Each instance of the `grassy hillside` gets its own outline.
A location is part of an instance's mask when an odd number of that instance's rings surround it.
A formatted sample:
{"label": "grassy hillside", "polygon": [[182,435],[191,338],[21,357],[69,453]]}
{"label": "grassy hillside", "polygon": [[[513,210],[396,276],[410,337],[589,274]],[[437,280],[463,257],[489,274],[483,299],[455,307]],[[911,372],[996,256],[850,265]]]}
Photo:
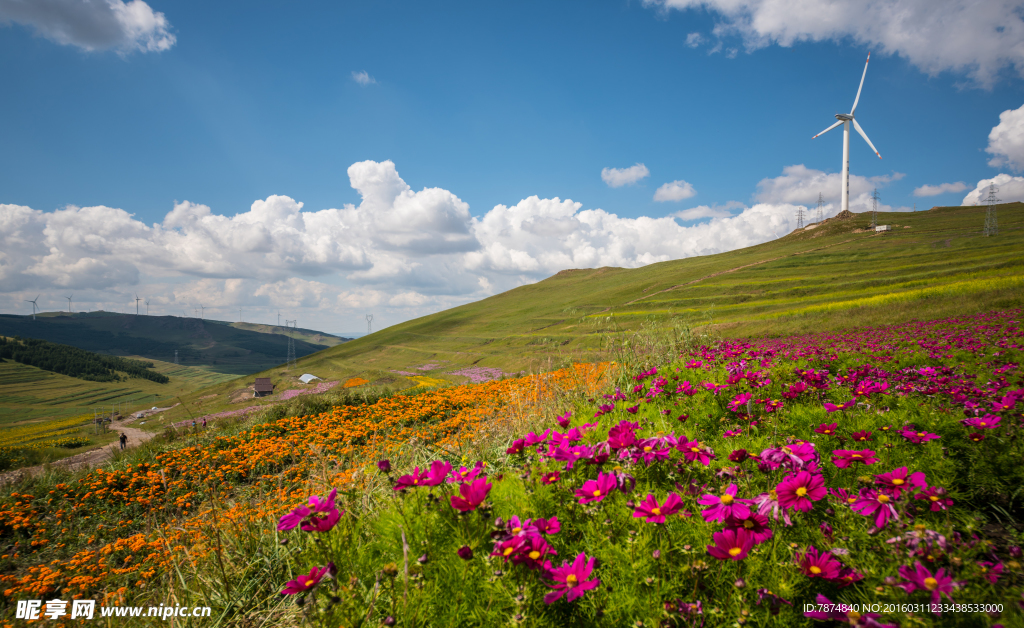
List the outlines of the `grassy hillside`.
{"label": "grassy hillside", "polygon": [[[642,329],[664,332],[711,323],[716,332],[728,337],[771,336],[918,320],[1024,306],[1024,203],[999,205],[999,236],[982,237],[985,207],[939,207],[916,213],[879,213],[878,222],[894,226],[891,232],[879,233],[869,229],[870,215],[858,214],[813,225],[770,242],[731,252],[659,263],[636,269],[610,268],[568,270],[542,281],[472,303],[396,325],[301,359],[295,368],[274,367],[256,375],[271,377],[279,391],[304,387],[295,377],[307,372],[337,382],[360,376],[377,385],[402,388],[422,383],[413,377],[424,376],[461,383],[471,378],[452,374],[460,370],[488,368],[507,373],[546,370],[573,360],[594,361],[614,357],[614,343],[625,341]],[[197,392],[194,397],[216,395],[208,405],[212,412],[240,407],[229,402],[239,387],[237,382]]]}
{"label": "grassy hillside", "polygon": [[305,356],[340,343],[343,339],[313,330],[300,329],[292,330],[283,327],[166,316],[127,315],[103,312],[85,313],[68,313],[50,312],[37,315],[34,321],[31,316],[0,315],[0,335],[30,337],[69,345],[90,351],[118,355],[136,355],[151,359],[173,362],[176,349],[180,364],[204,367],[223,374],[244,375],[261,371],[286,361],[289,336],[295,339],[296,356]]}

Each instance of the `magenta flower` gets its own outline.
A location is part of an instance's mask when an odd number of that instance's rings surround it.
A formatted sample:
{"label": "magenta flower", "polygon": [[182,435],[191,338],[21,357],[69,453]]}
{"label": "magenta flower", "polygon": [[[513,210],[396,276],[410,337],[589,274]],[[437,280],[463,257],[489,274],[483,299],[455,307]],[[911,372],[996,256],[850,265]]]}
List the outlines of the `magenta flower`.
{"label": "magenta flower", "polygon": [[300,524],[305,518],[311,514],[311,510],[304,505],[300,505],[288,513],[279,518],[278,531],[286,531],[294,528]]}
{"label": "magenta flower", "polygon": [[462,483],[459,487],[459,491],[462,497],[454,496],[450,496],[450,501],[453,508],[462,512],[467,512],[475,510],[486,498],[492,486],[487,480],[487,476],[481,476],[476,478],[470,483]]}
{"label": "magenta flower", "polygon": [[520,551],[526,544],[528,536],[513,536],[496,542],[493,550],[490,555],[493,556],[500,556],[508,560],[514,554]]}
{"label": "magenta flower", "polygon": [[593,454],[591,448],[584,446],[575,446],[567,447],[563,445],[554,450],[550,456],[556,460],[566,462],[566,469],[572,469],[577,461],[589,459]]}
{"label": "magenta flower", "polygon": [[993,584],[997,583],[1000,575],[1004,569],[1004,565],[1001,563],[994,563],[986,561],[978,561],[978,565],[983,576]]}
{"label": "magenta flower", "polygon": [[521,520],[518,516],[512,516],[508,522],[507,531],[510,536],[528,536],[537,535],[539,531],[532,519]]}
{"label": "magenta flower", "polygon": [[377,462],[377,467],[383,472],[388,474],[391,470],[391,465],[390,460],[384,459]]}
{"label": "magenta flower", "polygon": [[939,439],[941,436],[923,431],[916,431],[912,429],[906,428],[899,433],[907,440],[915,444],[922,444],[928,441]]}
{"label": "magenta flower", "polygon": [[754,498],[754,503],[757,507],[757,513],[767,517],[770,513],[775,520],[777,521],[781,515],[786,525],[793,525],[786,509],[780,507],[778,494],[776,490],[772,489],[771,491],[761,494]]}
{"label": "magenta flower", "polygon": [[570,423],[571,411],[567,411],[564,415],[560,415],[556,416],[556,420],[560,426],[564,429],[569,427]]}
{"label": "magenta flower", "polygon": [[285,588],[279,593],[282,595],[292,595],[304,592],[314,588],[327,573],[335,570],[333,563],[328,563],[328,565],[323,567],[313,567],[309,574],[303,575],[293,580],[287,582]]}
{"label": "magenta flower", "polygon": [[455,483],[470,482],[480,475],[483,469],[483,462],[478,460],[474,467],[470,468],[463,466],[457,470],[452,472],[446,481],[449,483]]}
{"label": "magenta flower", "polygon": [[833,462],[837,468],[846,468],[855,463],[861,463],[867,465],[877,462],[876,453],[872,450],[833,450]]}
{"label": "magenta flower", "polygon": [[853,433],[850,438],[856,442],[863,442],[872,440],[872,431],[861,430]]}
{"label": "magenta flower", "polygon": [[750,457],[749,453],[744,449],[738,449],[731,452],[728,457],[730,461],[738,463],[742,463]]}
{"label": "magenta flower", "polygon": [[946,493],[945,489],[940,487],[926,487],[914,495],[914,498],[918,500],[927,500],[931,511],[938,511],[945,510],[954,504],[952,499],[945,497]]}
{"label": "magenta flower", "polygon": [[697,441],[690,441],[683,436],[677,445],[677,449],[683,453],[684,459],[688,462],[698,461],[705,466],[710,465],[710,460],[714,458],[714,453]]}
{"label": "magenta flower", "polygon": [[719,560],[741,560],[747,556],[749,551],[754,545],[752,536],[742,529],[729,529],[712,534],[714,545],[708,545],[707,550],[710,555]]}
{"label": "magenta flower", "polygon": [[278,525],[278,531],[290,530],[301,524],[301,530],[306,531],[326,532],[333,528],[338,522],[343,512],[339,512],[335,506],[335,501],[338,489],[333,489],[325,501],[316,495],[309,497],[308,506],[300,506],[280,518]]}
{"label": "magenta flower", "polygon": [[839,561],[835,560],[829,552],[820,552],[813,546],[809,546],[804,554],[797,554],[796,561],[804,575],[811,577],[819,577],[828,580],[833,580],[839,577],[842,565]]}
{"label": "magenta flower", "polygon": [[617,488],[616,478],[614,474],[607,474],[600,471],[597,480],[588,480],[583,483],[582,487],[575,492],[576,497],[579,497],[579,503],[584,504],[596,501],[602,501],[613,489]]}
{"label": "magenta flower", "polygon": [[824,402],[824,407],[827,413],[846,410],[852,407],[856,404],[856,396],[848,401],[840,405],[836,405],[829,402]]}
{"label": "magenta flower", "polygon": [[978,432],[974,432],[968,435],[968,439],[974,442],[979,442],[983,441],[985,437],[984,434]]}
{"label": "magenta flower", "polygon": [[916,472],[908,475],[908,471],[907,467],[900,467],[888,473],[880,474],[875,476],[875,483],[881,486],[881,490],[895,498],[899,498],[904,490],[912,491],[926,486],[925,479],[927,478],[923,472]]}
{"label": "magenta flower", "polygon": [[668,460],[670,453],[670,449],[664,446],[663,439],[659,438],[652,438],[641,441],[638,445],[640,450],[635,457],[636,460],[641,460],[648,466],[654,462]]}
{"label": "magenta flower", "polygon": [[428,486],[436,486],[441,485],[452,472],[452,465],[444,461],[433,461],[430,470],[426,475],[421,484]]}
{"label": "magenta flower", "polygon": [[730,517],[726,519],[725,523],[726,529],[741,529],[748,533],[752,538],[755,545],[762,543],[772,538],[773,532],[768,526],[769,521],[767,517],[758,513],[751,513],[748,517],[740,519],[741,518]]}
{"label": "magenta flower", "polygon": [[556,516],[554,516],[549,519],[538,518],[533,522],[538,532],[543,534],[552,535],[561,531],[560,524]]}
{"label": "magenta flower", "polygon": [[723,521],[730,516],[739,519],[744,519],[750,516],[750,510],[748,506],[751,500],[735,498],[738,490],[736,484],[730,484],[722,495],[718,496],[709,494],[703,495],[697,502],[710,507],[703,509],[701,513],[705,521]]}
{"label": "magenta flower", "polygon": [[749,392],[737,394],[728,405],[729,409],[734,412],[743,412],[746,410],[747,402],[752,399],[752,394]]}
{"label": "magenta flower", "polygon": [[551,586],[555,590],[544,597],[544,602],[549,605],[564,596],[571,602],[583,595],[585,591],[596,588],[600,583],[599,579],[588,580],[593,570],[595,559],[591,557],[588,562],[585,553],[579,553],[572,564],[565,563],[560,567],[551,569],[547,575],[554,582]]}
{"label": "magenta flower", "polygon": [[802,382],[797,382],[789,386],[788,390],[782,393],[783,398],[788,399],[796,399],[799,395],[807,390],[807,385]]}
{"label": "magenta flower", "polygon": [[742,427],[734,430],[730,430],[723,433],[723,438],[729,438],[741,435],[743,431]]}
{"label": "magenta flower", "polygon": [[912,570],[909,566],[900,566],[898,570],[900,576],[908,581],[900,586],[908,593],[919,589],[932,593],[931,601],[934,605],[940,603],[942,594],[952,601],[950,594],[955,586],[953,579],[945,573],[944,569],[940,569],[934,574],[918,561]]}
{"label": "magenta flower", "polygon": [[540,569],[544,567],[545,560],[545,556],[549,555],[556,555],[557,553],[547,542],[542,536],[531,536],[526,538],[526,542],[511,557],[512,564],[523,564],[532,569]]}
{"label": "magenta flower", "polygon": [[409,488],[428,485],[426,482],[428,478],[428,471],[420,471],[419,467],[415,467],[412,473],[407,475],[401,476],[397,480],[393,490],[400,491]]}
{"label": "magenta flower", "polygon": [[778,496],[778,502],[784,509],[792,509],[807,512],[813,508],[813,502],[824,498],[827,494],[823,478],[819,475],[813,475],[806,471],[801,471],[784,479],[775,489]]}
{"label": "magenta flower", "polygon": [[468,546],[465,545],[457,550],[457,555],[462,559],[467,561],[473,559],[473,553],[472,549]]}
{"label": "magenta flower", "polygon": [[682,507],[682,499],[675,493],[670,493],[666,498],[663,504],[659,505],[653,494],[649,494],[637,507],[632,516],[636,518],[644,518],[645,522],[658,524],[666,522],[666,517],[677,513]]}
{"label": "magenta flower", "polygon": [[875,527],[879,529],[884,528],[890,519],[899,519],[898,514],[892,504],[893,498],[883,492],[865,488],[860,491],[858,499],[851,506],[853,511],[866,516],[875,516]]}
{"label": "magenta flower", "polygon": [[817,433],[825,435],[835,435],[838,425],[837,423],[827,424],[823,423],[813,430]]}
{"label": "magenta flower", "polygon": [[526,446],[524,439],[518,439],[513,442],[511,446],[507,448],[506,453],[511,455],[516,454],[522,453]]}
{"label": "magenta flower", "polygon": [[638,423],[623,421],[612,427],[609,431],[607,442],[610,448],[614,450],[629,448],[637,442],[636,431],[639,427]]}
{"label": "magenta flower", "polygon": [[976,417],[962,420],[961,422],[966,426],[974,428],[991,429],[999,428],[1001,421],[1001,417],[991,414],[987,414],[980,417]]}
{"label": "magenta flower", "polygon": [[345,513],[332,507],[330,510],[313,512],[302,524],[300,528],[304,531],[317,532],[326,532],[331,530],[340,521],[340,517]]}
{"label": "magenta flower", "polygon": [[548,485],[553,484],[559,481],[560,475],[558,471],[547,473],[542,475],[540,480],[542,484]]}

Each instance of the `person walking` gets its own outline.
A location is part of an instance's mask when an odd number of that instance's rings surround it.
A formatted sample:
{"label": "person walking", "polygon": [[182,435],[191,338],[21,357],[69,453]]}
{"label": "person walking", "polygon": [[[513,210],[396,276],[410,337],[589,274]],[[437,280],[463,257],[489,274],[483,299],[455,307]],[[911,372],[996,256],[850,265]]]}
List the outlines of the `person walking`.
{"label": "person walking", "polygon": [[203,418],[202,425],[204,429],[204,431],[207,427],[207,420],[205,416]]}
{"label": "person walking", "polygon": [[127,435],[125,433],[121,433],[119,437],[120,447],[121,450],[125,450],[128,439]]}

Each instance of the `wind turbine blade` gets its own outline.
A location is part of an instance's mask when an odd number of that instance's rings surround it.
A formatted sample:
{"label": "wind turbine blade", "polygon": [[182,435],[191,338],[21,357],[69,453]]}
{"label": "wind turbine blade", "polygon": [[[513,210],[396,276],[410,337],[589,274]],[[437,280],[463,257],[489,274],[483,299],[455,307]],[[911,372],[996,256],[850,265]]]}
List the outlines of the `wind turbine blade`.
{"label": "wind turbine blade", "polygon": [[868,144],[878,157],[881,159],[881,157],[879,153],[856,120],[854,118],[853,122],[854,126],[857,131],[863,138]]}
{"label": "wind turbine blade", "polygon": [[855,101],[851,110],[851,115],[853,115],[857,106],[863,85],[865,79],[868,66],[868,62],[870,61],[870,54],[869,52],[867,59],[858,91],[856,96]]}
{"label": "wind turbine blade", "polygon": [[837,120],[837,122],[833,124],[821,132],[811,138],[814,139],[841,125],[844,122],[841,120]]}

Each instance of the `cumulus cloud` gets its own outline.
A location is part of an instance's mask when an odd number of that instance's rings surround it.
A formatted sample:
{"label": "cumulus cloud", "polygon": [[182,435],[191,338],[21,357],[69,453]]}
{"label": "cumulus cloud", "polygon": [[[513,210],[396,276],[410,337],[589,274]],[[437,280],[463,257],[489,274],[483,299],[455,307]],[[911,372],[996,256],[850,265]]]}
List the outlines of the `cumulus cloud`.
{"label": "cumulus cloud", "polygon": [[162,12],[155,12],[144,0],[131,0],[126,3],[122,0],[0,0],[0,24],[15,23],[31,27],[37,34],[62,45],[72,45],[87,51],[114,49],[122,53],[135,51],[158,52],[169,50],[176,42],[176,36],[170,32],[170,24]]}
{"label": "cumulus cloud", "polygon": [[657,189],[654,195],[653,200],[657,202],[680,201],[695,196],[696,192],[691,184],[683,180],[675,180],[664,184]]}
{"label": "cumulus cloud", "polygon": [[354,71],[351,73],[354,81],[361,85],[375,84],[377,81],[365,71]]}
{"label": "cumulus cloud", "polygon": [[708,10],[719,19],[713,33],[718,37],[740,36],[748,51],[774,44],[787,47],[803,41],[853,41],[884,53],[901,56],[931,76],[946,71],[965,73],[978,85],[988,87],[994,84],[1001,70],[1009,68],[1024,76],[1024,8],[1020,0],[992,0],[985,2],[970,0],[866,0],[859,2],[837,2],[833,0],[803,0],[797,3],[774,0],[643,0],[644,5],[666,11]]}
{"label": "cumulus cloud", "polygon": [[918,197],[922,197],[935,196],[946,193],[950,193],[961,192],[968,188],[964,182],[956,182],[954,183],[944,183],[937,185],[930,185],[926,184],[914,189],[913,194]]}
{"label": "cumulus cloud", "polygon": [[732,209],[744,208],[743,204],[736,201],[730,201],[722,205],[702,205],[673,213],[672,216],[682,221],[688,221],[699,220],[707,218],[724,218],[732,216]]}
{"label": "cumulus cloud", "polygon": [[692,32],[687,35],[685,42],[686,45],[691,48],[697,48],[706,41],[704,37],[698,32]]}
{"label": "cumulus cloud", "polygon": [[[754,199],[766,203],[779,203],[812,205],[816,206],[820,193],[825,202],[841,204],[841,173],[827,173],[798,164],[785,167],[780,177],[762,179],[757,185],[758,190]],[[850,209],[853,213],[871,210],[871,195],[874,189],[883,187],[889,183],[903,178],[906,174],[895,172],[890,175],[867,177],[851,174],[849,179]],[[879,210],[885,207],[884,211],[902,211],[910,208],[893,208],[879,204]]]}
{"label": "cumulus cloud", "polygon": [[603,168],[601,172],[602,180],[610,187],[615,188],[634,183],[650,175],[648,168],[642,163],[638,163],[633,166],[621,169],[613,168]]}
{"label": "cumulus cloud", "polygon": [[1024,201],[1024,177],[1017,177],[1002,173],[992,178],[980,180],[975,189],[968,193],[962,201],[962,206],[987,204],[986,200],[989,195],[990,186],[994,184],[997,189],[996,193],[999,201],[1005,203],[1019,201]]}
{"label": "cumulus cloud", "polygon": [[1006,166],[1017,172],[1024,170],[1024,105],[1017,109],[1004,111],[1000,115],[1000,122],[991,131],[989,135],[989,142],[986,151],[993,154],[993,158],[987,163],[991,166],[996,167]]}

